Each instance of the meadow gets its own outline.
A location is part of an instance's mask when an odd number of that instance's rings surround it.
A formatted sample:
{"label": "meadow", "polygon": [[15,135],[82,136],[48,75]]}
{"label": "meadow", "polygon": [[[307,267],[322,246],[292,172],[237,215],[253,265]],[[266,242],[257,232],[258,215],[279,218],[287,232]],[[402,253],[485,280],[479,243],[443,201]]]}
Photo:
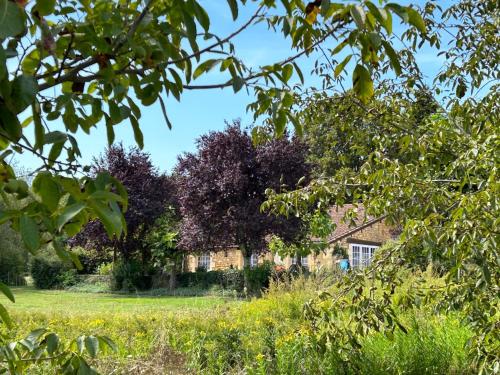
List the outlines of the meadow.
{"label": "meadow", "polygon": [[[404,374],[463,374],[474,373],[474,369],[469,362],[465,346],[471,332],[461,324],[460,315],[442,315],[425,308],[406,312],[401,319],[409,330],[408,335],[397,330],[392,338],[375,332],[364,338],[362,350],[348,367],[337,358],[335,344],[320,353],[315,345],[315,336],[308,321],[303,318],[303,304],[331,283],[314,276],[308,278],[302,277],[286,282],[273,282],[261,298],[244,301],[207,296],[199,297],[154,297],[139,294],[131,295],[79,293],[63,291],[43,291],[27,288],[15,288],[16,303],[8,306],[16,323],[15,334],[20,337],[31,329],[41,326],[59,332],[64,339],[71,339],[82,333],[107,335],[117,342],[119,352],[102,354],[94,364],[103,374],[178,374],[193,373],[216,374],[236,373],[257,374]],[[41,365],[32,374],[51,374],[51,369]]]}

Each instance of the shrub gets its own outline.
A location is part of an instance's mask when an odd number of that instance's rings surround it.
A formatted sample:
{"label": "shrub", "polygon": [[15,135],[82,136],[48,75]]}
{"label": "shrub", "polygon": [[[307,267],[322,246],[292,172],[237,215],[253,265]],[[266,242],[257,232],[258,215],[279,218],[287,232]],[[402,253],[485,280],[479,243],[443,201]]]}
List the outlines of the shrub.
{"label": "shrub", "polygon": [[97,274],[103,276],[109,276],[113,274],[113,272],[114,264],[111,262],[107,263],[101,263],[97,269]]}
{"label": "shrub", "polygon": [[13,285],[24,285],[25,283],[24,274],[27,270],[28,254],[23,245],[18,233],[13,231],[6,225],[0,225],[0,281],[6,284]]}
{"label": "shrub", "polygon": [[221,271],[221,285],[224,289],[238,291],[242,291],[244,286],[244,276],[242,271],[232,268]]}
{"label": "shrub", "polygon": [[211,271],[203,271],[180,273],[177,277],[177,286],[180,288],[209,288],[214,286],[218,286],[223,289],[228,290],[234,290],[241,294],[244,290],[244,278],[246,274],[249,285],[247,293],[252,294],[260,294],[261,290],[268,287],[272,271],[272,267],[271,263],[265,263],[254,268],[246,268],[245,270],[231,269]]}
{"label": "shrub", "polygon": [[182,288],[183,287],[195,287],[208,288],[211,286],[220,284],[221,276],[221,271],[197,271],[195,272],[190,272],[180,273],[177,277],[177,286]]}
{"label": "shrub", "polygon": [[264,262],[264,263],[253,268],[245,268],[244,272],[248,283],[248,293],[253,294],[259,295],[264,288],[268,288],[270,279],[272,274],[273,266],[271,262]]}
{"label": "shrub", "polygon": [[112,274],[113,278],[112,287],[115,290],[129,291],[150,289],[152,284],[152,277],[149,273],[149,270],[145,269],[141,263],[132,259],[127,261],[122,261],[115,264]]}
{"label": "shrub", "polygon": [[38,256],[33,259],[31,267],[31,274],[35,286],[40,289],[51,289],[61,287],[61,281],[64,280],[63,274],[70,269],[68,265],[65,264],[57,258],[50,258],[43,256]]}
{"label": "shrub", "polygon": [[57,277],[58,285],[59,286],[63,288],[68,288],[78,284],[79,280],[78,273],[76,269],[67,269],[69,270],[64,271]]}
{"label": "shrub", "polygon": [[112,260],[112,253],[106,249],[100,250],[92,249],[88,249],[80,247],[73,247],[72,251],[76,253],[78,256],[83,268],[77,272],[83,274],[93,274],[97,273],[99,268],[101,265],[110,263]]}

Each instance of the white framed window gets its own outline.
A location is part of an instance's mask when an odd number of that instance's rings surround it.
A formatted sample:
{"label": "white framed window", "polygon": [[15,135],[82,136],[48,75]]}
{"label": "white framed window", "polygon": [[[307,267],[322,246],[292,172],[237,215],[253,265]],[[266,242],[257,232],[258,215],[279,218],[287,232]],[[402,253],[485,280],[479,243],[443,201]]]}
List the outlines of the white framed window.
{"label": "white framed window", "polygon": [[378,248],[378,246],[352,243],[349,245],[350,249],[351,260],[350,260],[352,268],[364,268],[370,265],[376,249]]}
{"label": "white framed window", "polygon": [[202,268],[208,271],[210,270],[211,258],[209,251],[198,256],[198,261],[197,268]]}
{"label": "white framed window", "polygon": [[253,268],[258,266],[258,255],[256,254],[252,254],[250,258],[250,267]]}
{"label": "white framed window", "polygon": [[[303,268],[309,269],[308,258],[307,256],[302,256],[301,259],[301,264]],[[297,263],[297,256],[293,256],[291,260],[292,261],[292,265],[296,265]]]}

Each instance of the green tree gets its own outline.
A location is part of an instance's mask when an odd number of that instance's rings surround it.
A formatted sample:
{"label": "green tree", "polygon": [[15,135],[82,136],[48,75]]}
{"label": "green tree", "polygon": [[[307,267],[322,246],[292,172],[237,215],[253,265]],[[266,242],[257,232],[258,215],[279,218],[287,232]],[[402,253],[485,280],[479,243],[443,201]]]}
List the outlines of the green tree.
{"label": "green tree", "polygon": [[[277,136],[283,135],[288,122],[292,122],[298,135],[303,128],[295,115],[296,97],[291,79],[294,74],[302,81],[303,76],[297,63],[299,58],[318,50],[333,57],[317,63],[315,73],[321,77],[325,89],[333,87],[348,69],[348,62],[353,61],[352,86],[362,105],[366,105],[374,95],[374,80],[392,71],[402,78],[402,87],[414,85],[420,77],[415,67],[414,54],[421,42],[440,47],[439,33],[449,26],[431,16],[436,7],[432,3],[421,10],[392,3],[376,5],[370,1],[350,3],[325,1],[315,1],[306,5],[300,0],[265,0],[259,3],[253,16],[228,36],[216,36],[210,30],[210,17],[196,0],[167,1],[49,0],[24,1],[0,0],[0,194],[4,200],[8,193],[16,199],[33,198],[28,205],[9,204],[0,211],[0,224],[8,223],[19,232],[27,249],[35,253],[42,245],[52,248],[60,257],[77,260],[74,254],[65,250],[61,244],[62,238],[74,236],[89,220],[100,219],[110,237],[120,237],[126,230],[122,212],[127,208],[127,195],[121,184],[105,172],[91,178],[73,176],[85,169],[79,165],[78,129],[90,133],[94,126],[106,126],[109,143],[114,141],[114,126],[126,120],[130,121],[139,147],[143,142],[139,121],[141,112],[135,100],[146,106],[158,102],[170,127],[163,97],[170,96],[179,99],[185,90],[231,87],[236,92],[244,88],[254,91],[256,101],[248,106],[256,116],[266,115],[264,122],[272,124]],[[496,70],[498,60],[496,11],[498,6],[495,1],[462,0],[444,14],[444,20],[462,20],[455,45],[449,52],[450,65],[439,78],[450,83],[460,98],[472,87],[479,89]],[[257,70],[247,68],[236,52],[234,38],[256,22],[265,22],[273,30],[279,30],[297,52],[282,61],[271,62]],[[8,160],[9,154],[31,152],[43,161],[43,168],[37,173],[31,189],[16,177]],[[227,75],[224,81],[198,86],[191,82],[216,67]],[[241,6],[257,5],[252,1],[228,0],[228,10],[236,21]],[[402,35],[393,33],[393,20],[396,16],[408,25]],[[85,345],[78,341],[78,348],[86,348],[95,355],[95,338],[86,338]],[[394,46],[399,39],[410,45],[397,52]],[[57,118],[62,120],[65,129],[59,131],[55,126]],[[2,321],[9,318],[0,304]],[[473,114],[486,115],[471,106]],[[2,291],[11,297],[10,291],[2,287]],[[466,120],[476,118],[467,113]],[[480,37],[469,37],[473,31]],[[487,104],[482,110],[492,110]]]}
{"label": "green tree", "polygon": [[170,206],[165,210],[164,214],[157,219],[145,237],[144,241],[150,252],[153,266],[161,271],[159,273],[168,273],[169,277],[169,288],[174,289],[176,285],[176,274],[181,270],[185,252],[178,247],[180,218],[174,207]]}
{"label": "green tree", "polygon": [[[317,177],[325,176],[330,177],[335,175],[338,170],[346,168],[357,172],[375,149],[378,138],[391,129],[391,122],[397,119],[395,112],[408,112],[409,116],[405,118],[407,128],[417,126],[429,115],[438,111],[439,105],[427,89],[419,89],[411,100],[400,100],[396,101],[382,100],[374,100],[369,104],[370,110],[360,104],[359,100],[352,91],[331,97],[324,93],[317,93],[307,98],[304,102],[304,110],[297,115],[304,129],[304,138],[309,148],[309,160],[315,167],[314,171]],[[390,153],[396,153],[395,147],[390,147]]]}
{"label": "green tree", "polygon": [[[467,345],[479,373],[497,373],[500,366],[499,349],[499,274],[500,195],[499,172],[500,138],[498,62],[500,57],[498,50],[498,3],[493,1],[466,1],[458,2],[442,13],[441,21],[434,23],[437,33],[446,33],[452,28],[456,33],[445,53],[447,60],[431,89],[433,93],[444,93],[443,108],[431,111],[397,110],[406,107],[407,100],[426,103],[426,99],[415,94],[415,84],[421,80],[418,70],[408,70],[408,80],[389,82],[384,78],[377,87],[380,94],[376,100],[388,102],[390,111],[381,111],[376,101],[363,104],[368,116],[380,114],[384,128],[373,141],[373,149],[360,167],[340,170],[329,178],[317,179],[307,187],[296,192],[281,194],[270,193],[267,207],[300,215],[316,205],[342,204],[347,201],[362,202],[370,216],[385,216],[386,220],[402,226],[402,233],[396,245],[382,249],[369,270],[353,273],[339,285],[339,292],[334,295],[325,294],[308,305],[306,311],[316,330],[319,351],[328,342],[335,342],[339,348],[339,353],[346,362],[359,351],[360,337],[373,330],[382,331],[389,335],[397,328],[404,330],[392,305],[393,291],[405,282],[398,275],[400,268],[437,256],[451,265],[445,272],[446,288],[428,288],[415,284],[400,300],[399,310],[420,306],[423,300],[435,300],[437,309],[448,311],[460,310],[475,335]],[[348,325],[339,325],[336,315],[348,310],[353,323]],[[355,148],[357,139],[364,144],[364,137],[354,139]],[[327,298],[331,303],[320,302]]]}

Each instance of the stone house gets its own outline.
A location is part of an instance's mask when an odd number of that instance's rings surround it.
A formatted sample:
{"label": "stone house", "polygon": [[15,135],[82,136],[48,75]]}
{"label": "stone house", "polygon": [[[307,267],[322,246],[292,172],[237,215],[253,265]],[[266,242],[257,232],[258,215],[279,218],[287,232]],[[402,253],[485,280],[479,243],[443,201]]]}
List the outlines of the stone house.
{"label": "stone house", "polygon": [[[312,271],[322,268],[333,268],[337,266],[337,262],[340,257],[337,253],[339,248],[344,250],[347,254],[351,267],[364,267],[370,263],[376,249],[388,241],[397,238],[396,230],[385,223],[383,216],[378,218],[366,216],[362,205],[356,207],[351,204],[347,204],[341,207],[334,206],[330,210],[330,215],[336,228],[328,240],[328,248],[320,254],[312,254],[301,259],[301,264]],[[199,266],[209,270],[221,270],[229,268],[243,269],[243,255],[236,246],[220,251],[208,252],[197,255],[188,255],[184,262],[184,271],[194,272]],[[252,256],[250,262],[252,267],[267,260],[288,268],[298,260],[294,257],[281,258],[277,255],[267,253],[257,256]],[[357,211],[357,218],[347,222],[343,218],[349,210]]]}

